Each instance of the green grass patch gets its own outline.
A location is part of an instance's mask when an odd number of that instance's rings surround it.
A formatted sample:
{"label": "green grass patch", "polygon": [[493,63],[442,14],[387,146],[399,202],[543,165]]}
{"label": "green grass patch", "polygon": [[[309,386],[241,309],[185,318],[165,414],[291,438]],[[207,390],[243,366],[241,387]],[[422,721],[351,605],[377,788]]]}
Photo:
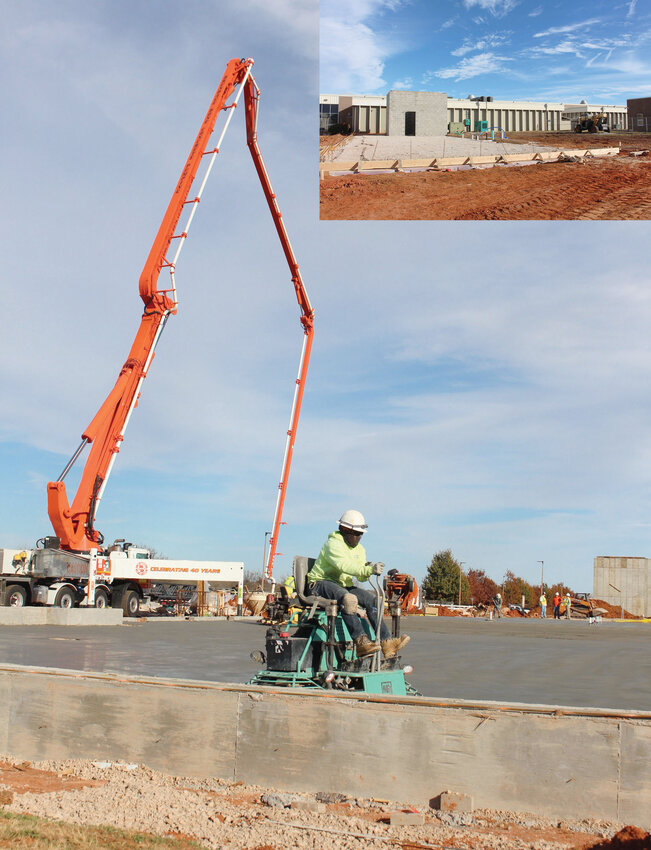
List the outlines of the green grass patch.
{"label": "green grass patch", "polygon": [[196,841],[182,837],[162,837],[144,833],[132,832],[107,826],[84,826],[22,814],[10,812],[0,807],[0,848],[11,848],[11,850],[201,850],[201,845]]}

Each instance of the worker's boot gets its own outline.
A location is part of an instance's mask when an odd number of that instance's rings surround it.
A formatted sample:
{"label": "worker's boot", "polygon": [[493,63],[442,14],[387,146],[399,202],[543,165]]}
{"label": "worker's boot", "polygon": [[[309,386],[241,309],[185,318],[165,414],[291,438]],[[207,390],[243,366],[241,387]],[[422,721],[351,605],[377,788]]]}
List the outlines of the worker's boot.
{"label": "worker's boot", "polygon": [[410,640],[410,636],[406,635],[401,635],[403,636],[390,638],[381,642],[381,646],[384,657],[388,659],[396,656],[399,652]]}
{"label": "worker's boot", "polygon": [[378,650],[378,644],[370,641],[367,635],[363,635],[355,640],[357,658],[361,658],[372,654]]}

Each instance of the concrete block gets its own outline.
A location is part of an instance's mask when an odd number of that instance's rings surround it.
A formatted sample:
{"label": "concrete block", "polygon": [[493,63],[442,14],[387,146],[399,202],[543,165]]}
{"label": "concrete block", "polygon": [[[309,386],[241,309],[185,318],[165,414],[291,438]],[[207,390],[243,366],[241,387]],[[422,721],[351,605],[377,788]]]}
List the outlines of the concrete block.
{"label": "concrete block", "polygon": [[317,801],[304,799],[300,799],[298,800],[293,800],[289,808],[302,811],[317,813],[326,813],[326,805]]}
{"label": "concrete block", "polygon": [[398,811],[390,813],[390,826],[400,826],[423,825],[425,821],[424,813],[420,812],[411,812]]}
{"label": "concrete block", "polygon": [[391,90],[387,96],[387,109],[388,121],[387,132],[390,137],[396,135],[405,136],[406,124],[405,117],[407,112],[414,113],[415,121],[415,134],[425,136],[445,136],[447,132],[448,117],[447,102],[447,94],[438,92],[417,92]]}
{"label": "concrete block", "polygon": [[465,812],[473,812],[473,799],[471,795],[463,793],[450,791],[444,791],[430,802],[431,807],[439,810],[444,813]]}

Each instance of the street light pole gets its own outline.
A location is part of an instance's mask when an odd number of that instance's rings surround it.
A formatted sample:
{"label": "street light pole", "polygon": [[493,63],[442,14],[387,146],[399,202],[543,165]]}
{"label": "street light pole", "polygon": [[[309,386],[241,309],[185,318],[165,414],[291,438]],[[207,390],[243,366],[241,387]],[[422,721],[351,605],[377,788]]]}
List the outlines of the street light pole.
{"label": "street light pole", "polygon": [[544,590],[543,574],[544,572],[544,560],[540,560],[537,562],[541,564],[541,595],[543,594]]}
{"label": "street light pole", "polygon": [[458,601],[459,607],[461,604],[461,578],[462,572],[461,567],[467,562],[459,562],[459,584]]}

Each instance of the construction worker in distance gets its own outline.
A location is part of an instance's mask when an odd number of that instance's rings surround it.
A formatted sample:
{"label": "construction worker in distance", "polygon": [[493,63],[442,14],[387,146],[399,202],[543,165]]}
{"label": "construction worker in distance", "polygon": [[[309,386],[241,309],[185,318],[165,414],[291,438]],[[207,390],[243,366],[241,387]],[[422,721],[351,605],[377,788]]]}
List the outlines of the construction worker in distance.
{"label": "construction worker in distance", "polygon": [[546,618],[547,600],[546,596],[544,592],[542,592],[539,598],[540,608],[541,609],[540,618]]}
{"label": "construction worker in distance", "polygon": [[560,619],[560,615],[561,595],[557,589],[553,597],[553,619]]}
{"label": "construction worker in distance", "polygon": [[571,606],[572,602],[571,597],[569,592],[567,592],[564,599],[565,611],[565,618],[569,620],[571,617]]}
{"label": "construction worker in distance", "polygon": [[502,597],[500,592],[498,591],[494,597],[492,601],[493,601],[494,611],[497,618],[501,618],[502,616],[501,607],[502,609]]}
{"label": "construction worker in distance", "polygon": [[357,657],[361,658],[378,651],[378,644],[370,640],[363,629],[357,606],[365,610],[380,639],[380,645],[385,658],[393,657],[411,640],[407,634],[393,639],[383,619],[383,611],[377,612],[375,595],[369,591],[353,585],[353,580],[366,581],[374,574],[381,575],[385,564],[374,564],[366,561],[366,552],[360,541],[367,527],[364,517],[358,510],[346,510],[339,519],[338,530],[330,533],[314,565],[307,576],[308,592],[312,595],[337,600],[342,617],[355,644]]}

